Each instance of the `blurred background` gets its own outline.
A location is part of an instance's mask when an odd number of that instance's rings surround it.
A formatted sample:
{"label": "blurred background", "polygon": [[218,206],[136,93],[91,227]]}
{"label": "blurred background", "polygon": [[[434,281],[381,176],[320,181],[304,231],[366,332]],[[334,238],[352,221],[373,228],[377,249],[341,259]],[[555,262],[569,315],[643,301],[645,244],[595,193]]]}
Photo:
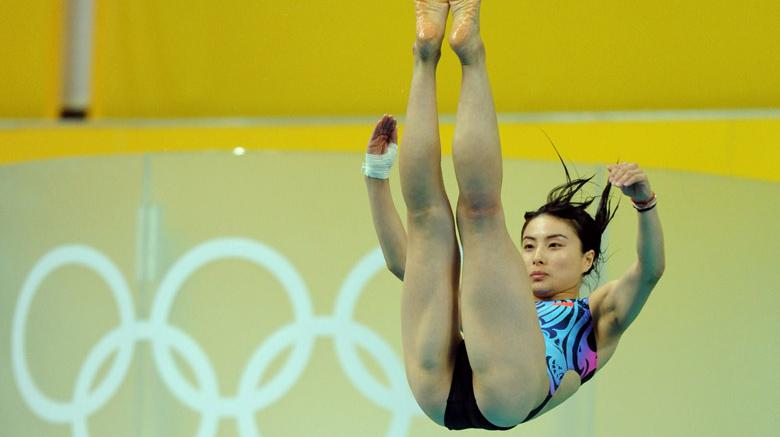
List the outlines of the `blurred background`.
{"label": "blurred background", "polygon": [[[43,0],[0,2],[0,157],[0,436],[255,436],[259,435],[424,436],[448,433],[423,416],[410,397],[401,363],[399,282],[385,270],[371,224],[360,167],[372,125],[384,112],[399,115],[401,150],[414,40],[414,1],[342,2]],[[507,433],[520,436],[767,436],[780,430],[780,317],[771,307],[779,290],[774,275],[780,238],[776,217],[780,203],[780,57],[778,53],[780,3],[773,0],[724,1],[536,2],[483,2],[482,25],[505,159],[503,196],[513,237],[519,236],[523,211],[535,209],[564,175],[546,133],[576,173],[596,176],[593,194],[606,179],[605,165],[622,159],[645,167],[658,197],[667,245],[667,272],[610,363],[562,407]],[[438,75],[444,177],[451,199],[457,191],[449,153],[460,82],[458,59],[445,47]],[[607,261],[600,282],[619,276],[635,259],[636,214],[624,199],[606,238]],[[396,170],[390,179],[397,206],[404,215]]]}

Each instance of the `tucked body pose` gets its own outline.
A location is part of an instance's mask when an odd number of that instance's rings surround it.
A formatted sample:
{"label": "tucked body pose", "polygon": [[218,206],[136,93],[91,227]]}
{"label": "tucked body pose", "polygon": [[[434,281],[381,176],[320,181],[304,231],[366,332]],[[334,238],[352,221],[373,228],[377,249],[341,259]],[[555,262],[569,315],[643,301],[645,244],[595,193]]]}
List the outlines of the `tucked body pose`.
{"label": "tucked body pose", "polygon": [[[402,150],[398,153],[402,194],[407,208],[406,230],[392,201],[388,177],[396,155],[397,131],[395,118],[386,115],[378,122],[368,144],[364,171],[374,225],[389,269],[403,282],[401,328],[407,380],[420,407],[434,422],[452,429],[476,428],[504,430],[549,411],[570,396],[610,360],[623,333],[635,319],[664,270],[663,237],[655,197],[644,172],[634,164],[621,163],[608,166],[609,180],[592,217],[586,210],[595,199],[576,200],[589,179],[570,180],[553,190],[542,208],[526,213],[520,248],[509,238],[501,199],[502,159],[495,110],[486,70],[486,54],[479,30],[479,0],[416,0],[417,36],[413,51],[414,65]],[[587,298],[578,298],[583,279],[596,269],[601,258],[601,237],[613,214],[608,201],[612,185],[631,198],[638,217],[637,261],[619,278],[594,290]],[[454,215],[443,184],[435,86],[436,71],[449,14],[453,17],[447,41],[462,63],[462,86],[456,117],[453,158],[459,192]]]}

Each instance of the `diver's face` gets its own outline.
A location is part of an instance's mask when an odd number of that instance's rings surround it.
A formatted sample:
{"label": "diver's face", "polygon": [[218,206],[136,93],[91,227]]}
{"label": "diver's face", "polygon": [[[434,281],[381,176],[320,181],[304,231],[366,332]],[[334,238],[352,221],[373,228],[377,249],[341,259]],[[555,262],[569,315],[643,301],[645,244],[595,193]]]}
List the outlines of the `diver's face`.
{"label": "diver's face", "polygon": [[583,274],[589,270],[593,262],[594,252],[590,250],[583,254],[581,242],[571,224],[566,221],[550,215],[543,214],[532,219],[526,226],[522,241],[522,249],[521,253],[530,279],[532,289],[538,298],[567,298],[565,297],[554,297],[563,294],[573,294],[571,298],[577,297],[582,281]]}

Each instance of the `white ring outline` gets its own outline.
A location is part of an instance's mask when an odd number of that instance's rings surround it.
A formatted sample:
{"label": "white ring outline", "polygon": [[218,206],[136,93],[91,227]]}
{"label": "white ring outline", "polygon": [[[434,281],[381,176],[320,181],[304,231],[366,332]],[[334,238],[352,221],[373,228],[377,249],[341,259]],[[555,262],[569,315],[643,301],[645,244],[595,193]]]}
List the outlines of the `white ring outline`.
{"label": "white ring outline", "polygon": [[[50,399],[37,387],[29,371],[24,340],[24,333],[31,303],[40,285],[51,272],[70,264],[82,265],[94,271],[108,284],[116,303],[120,318],[120,329],[126,328],[134,322],[134,308],[129,288],[120,271],[110,259],[101,253],[89,247],[81,245],[67,245],[55,249],[43,257],[34,267],[25,281],[16,306],[12,328],[12,359],[14,375],[23,398],[30,409],[40,417],[54,423],[67,423],[75,419],[84,418],[93,412],[96,407],[90,400],[89,393],[83,393],[86,403],[64,403]],[[106,398],[106,393],[114,392],[122,383],[129,367],[135,343],[123,343],[107,376],[93,393],[93,397]]]}
{"label": "white ring outline", "polygon": [[[167,324],[169,313],[176,295],[188,277],[208,263],[229,258],[239,259],[249,261],[267,269],[284,287],[292,301],[296,325],[308,325],[313,317],[313,310],[306,285],[291,263],[269,247],[257,242],[241,238],[223,238],[205,242],[190,251],[174,264],[161,282],[151,311],[150,322],[155,330]],[[197,391],[191,388],[186,378],[172,372],[176,366],[167,348],[157,342],[153,342],[154,359],[157,367],[168,387],[180,401],[195,410],[205,414],[211,411],[218,411],[220,415],[234,415],[238,413],[234,401],[220,398],[216,382],[208,387],[207,393],[199,393],[207,402],[196,404],[190,401]],[[303,371],[313,349],[314,335],[297,344],[276,379],[268,383],[269,387],[264,394],[275,400],[281,397],[293,386],[294,382]],[[208,362],[209,379],[216,381],[212,366]],[[276,336],[272,335],[265,343],[273,340]],[[242,383],[251,382],[242,377]],[[258,382],[263,369],[258,372]],[[263,364],[270,364],[270,360],[266,360]],[[240,387],[239,392],[247,392]],[[248,366],[245,372],[253,369]],[[250,359],[250,364],[255,362]],[[258,350],[264,350],[262,346]]]}
{"label": "white ring outline", "polygon": [[[406,383],[403,367],[397,355],[375,332],[351,319],[358,298],[368,281],[385,266],[378,247],[362,258],[349,274],[340,288],[332,317],[314,316],[306,284],[289,261],[269,247],[253,240],[241,238],[218,238],[199,245],[182,256],[167,273],[158,289],[149,321],[134,321],[130,291],[119,270],[105,255],[87,246],[73,245],[54,249],[39,261],[28,276],[17,304],[12,335],[12,351],[16,380],[28,406],[45,420],[72,423],[74,435],[87,436],[86,419],[112,397],[126,375],[136,341],[147,340],[151,341],[156,366],[167,386],[179,401],[203,415],[198,436],[214,435],[220,416],[236,417],[241,436],[259,436],[254,415],[286,394],[309,363],[316,336],[332,336],[339,361],[347,377],[363,396],[394,413],[387,435],[405,435],[413,416],[422,415]],[[269,270],[284,287],[293,304],[295,321],[282,327],[264,340],[249,360],[240,379],[235,399],[220,398],[216,376],[207,356],[197,343],[178,328],[167,324],[168,315],[177,294],[188,277],[204,265],[225,258],[244,259]],[[26,366],[23,340],[27,314],[36,289],[49,273],[66,264],[82,264],[96,271],[109,284],[116,300],[122,322],[94,345],[81,368],[74,391],[74,400],[69,404],[57,403],[46,398],[34,384]],[[355,342],[374,356],[391,385],[385,388],[365,367],[357,354]],[[261,388],[252,392],[275,356],[288,347],[294,348],[281,370]],[[179,373],[171,355],[171,346],[183,357],[195,374],[200,390],[196,389]],[[106,379],[92,392],[88,391],[101,365],[118,348],[119,353]]]}

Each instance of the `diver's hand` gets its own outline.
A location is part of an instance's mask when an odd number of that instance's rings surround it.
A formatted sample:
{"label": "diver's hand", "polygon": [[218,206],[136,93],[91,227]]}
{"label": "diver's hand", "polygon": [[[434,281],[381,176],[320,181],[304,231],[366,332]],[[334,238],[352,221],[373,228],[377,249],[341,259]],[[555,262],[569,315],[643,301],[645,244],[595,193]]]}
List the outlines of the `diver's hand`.
{"label": "diver's hand", "polygon": [[394,143],[397,144],[397,122],[393,116],[385,114],[378,122],[368,142],[366,153],[374,155],[381,155],[385,153],[390,143]]}
{"label": "diver's hand", "polygon": [[653,196],[653,192],[651,188],[647,177],[643,170],[635,163],[616,163],[618,164],[608,165],[609,181],[614,186],[620,188],[623,193],[628,196],[635,202],[643,202],[648,200]]}

